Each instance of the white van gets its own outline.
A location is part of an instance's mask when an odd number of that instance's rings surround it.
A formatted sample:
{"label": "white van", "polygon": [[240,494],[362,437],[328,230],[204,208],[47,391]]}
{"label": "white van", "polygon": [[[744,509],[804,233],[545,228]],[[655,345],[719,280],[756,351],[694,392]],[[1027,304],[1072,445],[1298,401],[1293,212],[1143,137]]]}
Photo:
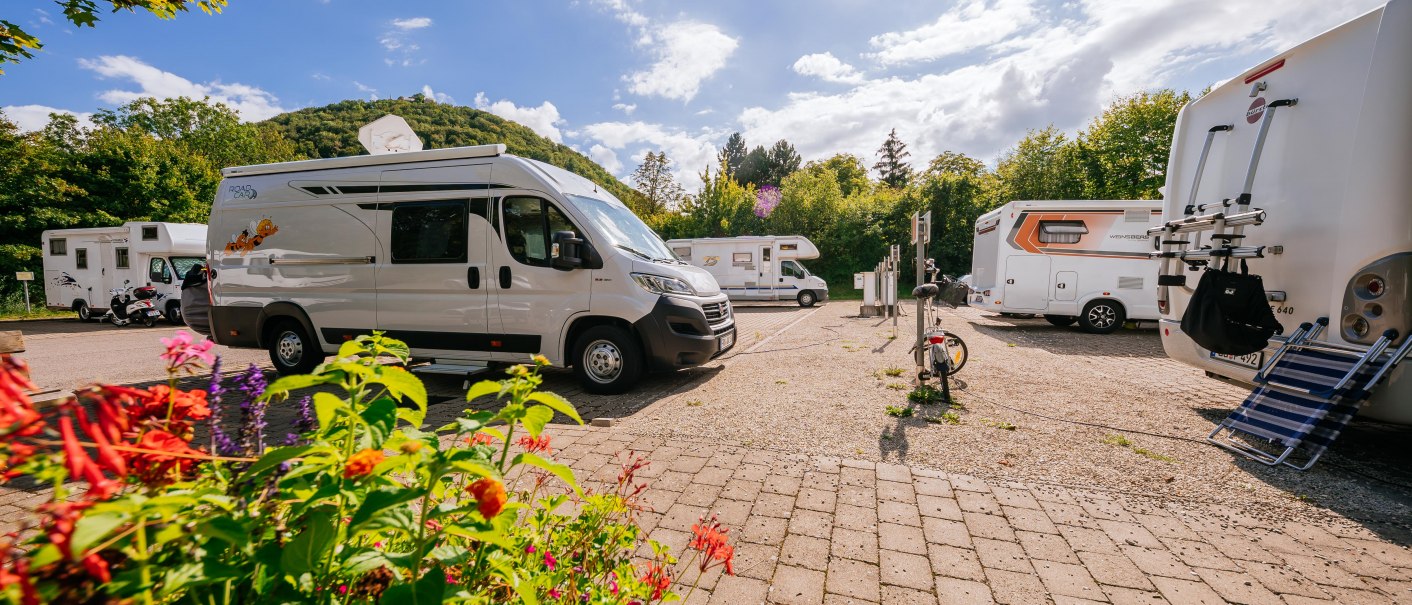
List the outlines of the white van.
{"label": "white van", "polygon": [[1048,200],[1011,202],[981,216],[976,222],[973,249],[971,306],[988,311],[1010,314],[1042,314],[1053,325],[1066,326],[1076,323],[1087,332],[1104,334],[1119,330],[1127,320],[1156,320],[1159,316],[1156,298],[1157,263],[1147,257],[1153,249],[1147,230],[1158,223],[1162,207],[1161,201]]}
{"label": "white van", "polygon": [[[1167,173],[1165,219],[1183,224],[1169,241],[1189,243],[1164,245],[1161,339],[1168,356],[1205,370],[1208,375],[1248,385],[1284,337],[1276,336],[1267,350],[1239,358],[1221,357],[1202,348],[1181,331],[1180,323],[1200,275],[1175,256],[1220,263],[1203,248],[1223,250],[1228,241],[1195,229],[1218,213],[1228,225],[1238,225],[1232,256],[1245,259],[1250,273],[1261,275],[1272,309],[1288,336],[1302,323],[1328,317],[1329,325],[1319,339],[1335,346],[1368,348],[1385,330],[1397,330],[1394,342],[1401,343],[1412,330],[1412,128],[1412,112],[1405,110],[1412,95],[1412,0],[1395,0],[1274,56],[1233,77],[1185,107],[1179,114]],[[1412,425],[1412,373],[1400,367],[1373,393],[1360,415],[1389,422]]]}
{"label": "white van", "polygon": [[504,145],[478,146],[226,168],[210,218],[209,250],[216,275],[212,282],[211,329],[214,340],[227,346],[266,348],[280,373],[308,372],[343,342],[376,329],[409,344],[414,357],[443,363],[526,362],[532,354],[544,354],[553,364],[572,366],[588,391],[617,393],[630,387],[645,370],[684,368],[703,364],[735,345],[732,308],[709,273],[675,259],[665,244],[617,198],[587,179],[540,162],[505,154]]}
{"label": "white van", "polygon": [[764,301],[795,300],[803,308],[828,299],[827,285],[823,279],[809,273],[799,261],[818,258],[820,254],[817,247],[804,236],[742,236],[726,238],[673,239],[666,242],[677,257],[709,272],[732,300]]}
{"label": "white van", "polygon": [[46,304],[50,309],[75,311],[83,322],[100,317],[108,310],[111,289],[124,287],[125,282],[134,287],[154,286],[157,293],[153,303],[170,322],[181,324],[180,284],[187,271],[205,259],[206,225],[151,222],[129,222],[117,227],[46,230],[41,235]]}

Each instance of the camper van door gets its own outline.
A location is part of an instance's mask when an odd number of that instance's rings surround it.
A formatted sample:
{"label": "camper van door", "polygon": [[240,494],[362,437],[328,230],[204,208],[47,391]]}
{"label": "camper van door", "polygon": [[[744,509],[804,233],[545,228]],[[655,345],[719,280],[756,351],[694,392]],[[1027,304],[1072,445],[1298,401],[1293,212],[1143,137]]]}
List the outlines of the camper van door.
{"label": "camper van door", "polygon": [[1014,255],[1007,258],[1003,305],[1008,309],[1027,310],[1044,310],[1047,306],[1047,297],[1049,281],[1049,258],[1041,255]]}
{"label": "camper van door", "polygon": [[530,354],[542,352],[561,364],[567,353],[559,350],[559,342],[542,342],[541,335],[560,335],[573,315],[589,309],[593,270],[580,268],[565,270],[552,268],[553,234],[559,231],[572,231],[582,238],[585,232],[570,219],[567,211],[547,195],[531,191],[508,193],[501,199],[500,210],[504,242],[492,242],[491,258],[495,274],[491,276],[501,335],[494,359],[524,362]]}
{"label": "camper van door", "polygon": [[758,283],[760,287],[761,297],[773,300],[778,293],[777,289],[775,266],[777,262],[773,255],[773,245],[766,245],[759,248]]}

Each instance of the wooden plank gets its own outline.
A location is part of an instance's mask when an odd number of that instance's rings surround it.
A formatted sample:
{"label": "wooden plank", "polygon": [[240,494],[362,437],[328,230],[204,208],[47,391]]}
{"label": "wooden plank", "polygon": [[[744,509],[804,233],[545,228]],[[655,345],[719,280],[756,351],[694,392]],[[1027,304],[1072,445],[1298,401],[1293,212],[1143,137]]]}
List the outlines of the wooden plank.
{"label": "wooden plank", "polygon": [[10,354],[24,352],[25,348],[21,331],[15,330],[13,331],[0,331],[0,354]]}

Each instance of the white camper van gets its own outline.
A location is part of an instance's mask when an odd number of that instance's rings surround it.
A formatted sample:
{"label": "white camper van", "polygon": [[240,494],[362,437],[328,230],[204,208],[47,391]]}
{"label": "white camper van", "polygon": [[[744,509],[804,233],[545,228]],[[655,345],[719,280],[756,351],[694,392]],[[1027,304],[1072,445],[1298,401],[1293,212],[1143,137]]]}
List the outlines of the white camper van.
{"label": "white camper van", "polygon": [[677,257],[709,272],[732,300],[765,301],[796,300],[800,306],[809,307],[828,298],[827,285],[823,279],[809,273],[799,261],[820,257],[817,247],[804,236],[744,236],[727,238],[674,239],[667,242]]}
{"label": "white camper van", "polygon": [[1122,327],[1127,320],[1157,320],[1158,314],[1155,287],[1158,265],[1147,256],[1153,249],[1147,230],[1158,222],[1162,206],[1161,201],[1128,201],[1048,200],[1011,202],[978,218],[975,228],[970,306],[999,313],[1043,314],[1050,323],[1064,327],[1077,322],[1083,330],[1094,333],[1110,333]]}
{"label": "white camper van", "polygon": [[47,230],[42,233],[42,241],[46,304],[51,309],[76,311],[80,319],[85,321],[102,316],[108,309],[111,289],[124,287],[124,281],[133,286],[151,285],[156,288],[155,305],[171,323],[181,324],[179,288],[183,277],[192,266],[205,261],[206,225],[150,222],[129,222],[117,227]]}
{"label": "white camper van", "polygon": [[211,332],[218,344],[267,349],[279,372],[307,372],[345,341],[377,329],[410,345],[413,356],[446,365],[527,361],[532,354],[544,354],[553,364],[573,366],[588,391],[615,392],[629,388],[645,370],[684,368],[703,364],[735,345],[732,308],[709,273],[675,259],[665,244],[617,198],[587,179],[540,162],[505,154],[504,145],[481,146],[302,161],[225,169],[210,218],[209,250],[216,275],[212,281]]}
{"label": "white camper van", "polygon": [[[1300,324],[1327,317],[1330,323],[1318,340],[1334,347],[1367,348],[1387,330],[1397,330],[1393,343],[1402,343],[1412,329],[1412,126],[1412,112],[1405,110],[1412,95],[1412,0],[1396,0],[1276,55],[1235,76],[1184,108],[1178,118],[1167,174],[1164,220],[1177,223],[1174,234],[1163,234],[1163,247],[1160,333],[1167,355],[1205,370],[1208,375],[1250,385],[1257,370],[1285,338],[1277,335],[1267,350],[1239,358],[1219,357],[1200,347],[1179,328],[1200,272],[1188,267],[1188,261],[1225,262],[1223,255],[1246,261],[1250,273],[1261,275],[1272,309],[1288,337]],[[1412,373],[1398,367],[1371,395],[1361,416],[1412,425]]]}

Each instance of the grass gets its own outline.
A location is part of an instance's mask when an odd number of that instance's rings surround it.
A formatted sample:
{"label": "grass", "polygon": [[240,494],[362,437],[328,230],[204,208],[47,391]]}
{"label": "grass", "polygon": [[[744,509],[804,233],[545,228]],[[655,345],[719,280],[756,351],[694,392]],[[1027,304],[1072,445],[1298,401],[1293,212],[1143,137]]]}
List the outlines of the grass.
{"label": "grass", "polygon": [[980,422],[986,426],[1003,430],[1014,431],[1018,429],[1018,426],[1008,421],[999,420],[999,421],[987,418],[983,418]]}
{"label": "grass", "polygon": [[686,402],[686,407],[699,407],[703,405],[703,402],[699,400],[691,400]]}
{"label": "grass", "polygon": [[888,416],[903,418],[914,416],[914,411],[912,408],[892,405],[887,405],[885,412]]}
{"label": "grass", "polygon": [[893,367],[889,367],[882,370],[882,373],[890,377],[897,377],[902,376],[906,371],[902,368]]}
{"label": "grass", "polygon": [[900,383],[891,383],[885,386],[892,390],[899,390],[897,391],[908,389],[907,385]]}
{"label": "grass", "polygon": [[1178,462],[1176,459],[1154,451],[1135,446],[1133,442],[1125,436],[1120,434],[1108,434],[1102,439],[1102,443],[1129,449],[1135,453],[1150,459],[1165,462],[1174,463]]}
{"label": "grass", "polygon": [[777,380],[776,379],[775,384],[780,385],[784,385],[788,384],[788,381],[784,380]]}
{"label": "grass", "polygon": [[52,310],[40,304],[34,305],[32,300],[32,308],[30,312],[26,313],[22,302],[17,305],[7,304],[0,306],[0,320],[48,319],[61,318],[77,318],[76,314],[70,310]]}
{"label": "grass", "polygon": [[929,385],[923,384],[912,390],[908,395],[908,400],[914,403],[925,405],[930,405],[944,403],[941,392],[935,388]]}
{"label": "grass", "polygon": [[1132,443],[1129,439],[1122,435],[1118,434],[1110,434],[1105,436],[1102,440],[1103,443],[1120,447],[1131,447]]}
{"label": "grass", "polygon": [[943,424],[957,425],[961,424],[961,419],[956,413],[948,411],[936,416],[929,416],[924,418],[925,422],[936,424]]}

